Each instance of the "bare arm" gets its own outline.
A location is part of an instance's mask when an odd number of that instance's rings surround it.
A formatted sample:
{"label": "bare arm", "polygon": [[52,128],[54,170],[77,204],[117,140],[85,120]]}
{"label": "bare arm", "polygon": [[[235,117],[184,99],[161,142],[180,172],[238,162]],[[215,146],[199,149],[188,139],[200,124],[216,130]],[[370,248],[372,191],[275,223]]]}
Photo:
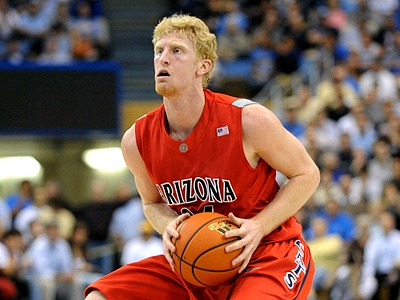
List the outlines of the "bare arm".
{"label": "bare arm", "polygon": [[243,263],[240,272],[244,269],[262,238],[270,233],[292,216],[302,207],[313,193],[320,181],[319,170],[300,142],[284,128],[276,116],[266,108],[260,105],[249,105],[243,109],[243,143],[246,156],[251,165],[256,166],[260,159],[264,160],[272,167],[286,176],[289,180],[276,195],[275,199],[258,214],[250,220],[240,219],[230,214],[231,219],[241,228],[236,232],[232,231],[226,235],[239,235],[242,239],[238,242],[228,247],[228,251],[244,246],[246,247],[240,256],[234,260],[233,264]]}
{"label": "bare arm", "polygon": [[144,212],[149,221],[158,232],[162,234],[169,223],[178,216],[176,213],[172,211],[162,199],[155,185],[149,175],[137,147],[135,132],[135,124],[123,136],[121,144],[123,156],[128,167],[133,174],[135,179],[135,183],[142,200]]}
{"label": "bare arm", "polygon": [[190,215],[186,214],[178,216],[178,214],[169,208],[167,204],[162,199],[156,187],[148,173],[137,147],[135,133],[135,125],[124,134],[122,141],[122,152],[126,163],[128,167],[133,174],[135,179],[137,189],[141,197],[143,205],[143,210],[146,217],[158,233],[162,234],[165,257],[173,269],[173,263],[171,255],[171,252],[175,251],[175,248],[171,241],[172,236],[178,239],[179,235],[176,229]]}

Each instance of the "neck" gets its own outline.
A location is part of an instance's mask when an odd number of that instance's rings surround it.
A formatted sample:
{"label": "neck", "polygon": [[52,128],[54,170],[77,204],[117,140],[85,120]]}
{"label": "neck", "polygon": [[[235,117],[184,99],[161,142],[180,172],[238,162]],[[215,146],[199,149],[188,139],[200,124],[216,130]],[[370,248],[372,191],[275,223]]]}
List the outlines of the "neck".
{"label": "neck", "polygon": [[180,95],[176,97],[165,97],[163,98],[165,108],[167,123],[166,125],[168,133],[173,139],[182,141],[182,140],[186,139],[198,122],[200,118],[204,108],[205,103],[205,99],[203,90],[199,91],[195,91],[189,95]]}

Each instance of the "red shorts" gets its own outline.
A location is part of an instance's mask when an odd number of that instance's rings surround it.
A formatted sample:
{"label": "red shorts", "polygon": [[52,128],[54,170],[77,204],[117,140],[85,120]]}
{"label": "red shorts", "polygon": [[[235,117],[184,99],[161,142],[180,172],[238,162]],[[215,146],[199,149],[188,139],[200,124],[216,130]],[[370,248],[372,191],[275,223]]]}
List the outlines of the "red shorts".
{"label": "red shorts", "polygon": [[169,264],[163,255],[153,257],[134,263],[128,264],[94,282],[85,290],[85,295],[94,290],[98,290],[104,294],[108,300],[132,299],[139,300],[155,299],[172,300],[223,300],[270,299],[305,300],[311,289],[314,272],[314,266],[309,249],[304,240],[300,237],[292,240],[275,243],[262,243],[255,252],[245,271],[238,275],[233,282],[215,287],[206,288],[193,286],[182,279],[170,268]]}

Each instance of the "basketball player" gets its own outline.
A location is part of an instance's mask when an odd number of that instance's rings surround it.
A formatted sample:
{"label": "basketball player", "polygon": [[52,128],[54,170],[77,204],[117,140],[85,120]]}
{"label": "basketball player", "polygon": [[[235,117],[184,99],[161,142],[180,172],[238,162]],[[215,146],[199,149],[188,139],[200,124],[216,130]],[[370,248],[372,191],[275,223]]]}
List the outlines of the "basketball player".
{"label": "basketball player", "polygon": [[[265,107],[247,100],[213,92],[207,89],[216,60],[216,38],[199,18],[177,14],[162,20],[156,27],[153,35],[154,53],[155,83],[156,92],[163,96],[163,105],[139,119],[125,134],[122,140],[123,155],[129,168],[134,175],[138,191],[142,197],[144,213],[156,230],[163,235],[164,254],[126,265],[102,278],[88,287],[86,291],[86,300],[155,299],[197,299],[201,300],[222,299],[240,300],[247,299],[306,299],[311,287],[314,269],[309,249],[302,237],[302,228],[294,216],[312,194],[319,183],[319,171],[300,142],[283,127],[275,115]],[[244,247],[242,253],[232,261],[232,265],[242,265],[234,281],[220,286],[203,288],[194,286],[181,279],[173,269],[171,253],[175,250],[170,238],[178,236],[177,228],[188,216],[204,211],[213,211],[226,215],[240,228],[226,233],[227,237],[237,236],[241,239],[225,248],[227,252]],[[276,170],[286,175],[288,181],[281,189],[275,180]]]}

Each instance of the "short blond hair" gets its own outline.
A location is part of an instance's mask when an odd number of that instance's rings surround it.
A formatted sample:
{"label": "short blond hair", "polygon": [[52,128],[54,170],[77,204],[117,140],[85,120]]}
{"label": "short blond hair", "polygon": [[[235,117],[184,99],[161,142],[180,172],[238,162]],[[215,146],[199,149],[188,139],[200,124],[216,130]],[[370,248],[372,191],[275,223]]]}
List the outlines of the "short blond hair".
{"label": "short blond hair", "polygon": [[169,17],[164,17],[155,28],[154,30],[152,42],[154,45],[164,36],[173,32],[179,36],[187,36],[193,43],[196,55],[199,60],[204,59],[210,59],[212,63],[212,67],[208,73],[203,76],[203,87],[206,87],[210,81],[212,76],[212,71],[215,65],[215,63],[218,57],[216,52],[217,50],[217,45],[216,36],[212,33],[210,31],[206,24],[199,18],[183,14],[175,14]]}

